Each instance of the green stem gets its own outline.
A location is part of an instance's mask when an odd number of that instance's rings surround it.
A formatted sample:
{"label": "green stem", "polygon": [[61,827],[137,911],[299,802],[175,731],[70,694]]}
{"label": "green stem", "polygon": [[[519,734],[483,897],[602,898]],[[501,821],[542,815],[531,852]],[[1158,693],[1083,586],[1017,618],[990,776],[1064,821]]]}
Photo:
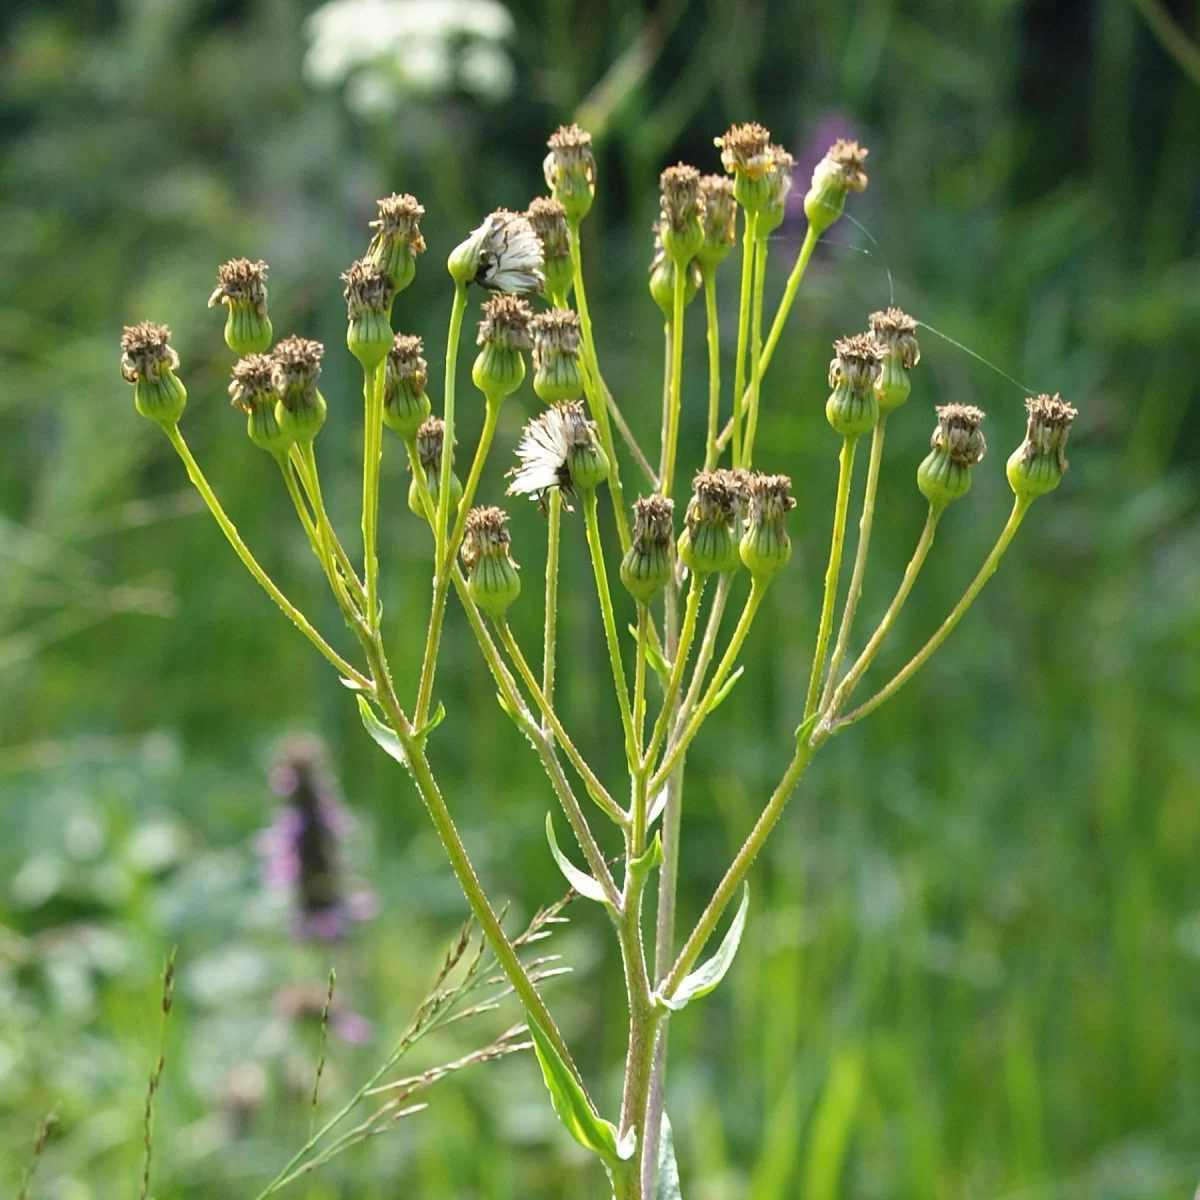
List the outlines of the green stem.
{"label": "green stem", "polygon": [[815,752],[807,739],[801,745],[763,812],[720,883],[695,928],[689,937],[668,976],[659,989],[660,994],[669,997],[673,995],[700,955],[733,897],[737,894],[743,880],[782,813],[795,787]]}
{"label": "green stem", "polygon": [[705,471],[714,470],[719,457],[717,446],[720,405],[720,358],[719,321],[716,286],[716,268],[711,266],[705,268],[703,273],[706,313],[709,383],[709,401],[706,444]]}
{"label": "green stem", "polygon": [[651,795],[656,794],[680,760],[701,726],[729,673],[745,640],[768,586],[766,582],[755,579],[738,623],[732,635],[728,646],[700,703],[680,736],[669,749],[662,764],[652,778],[649,789]]}
{"label": "green stem", "polygon": [[669,386],[667,397],[667,410],[664,416],[665,436],[662,455],[663,461],[660,475],[662,495],[670,497],[673,487],[681,406],[681,385],[686,273],[687,264],[676,263],[674,272],[672,334],[672,349]]}
{"label": "green stem", "polygon": [[854,458],[857,441],[857,437],[845,437],[839,459],[839,474],[832,531],[830,555],[824,582],[824,592],[818,632],[804,712],[804,721],[815,711],[819,695],[832,624],[846,525]]}
{"label": "green stem", "polygon": [[879,419],[873,431],[869,463],[859,527],[859,534],[852,574],[837,638],[831,658],[820,708],[825,709],[836,686],[841,663],[847,647],[863,585],[866,561],[869,549],[887,418],[885,413]]}
{"label": "green stem", "polygon": [[638,601],[637,644],[635,666],[635,679],[633,712],[636,744],[639,762],[644,748],[644,728],[646,712],[646,697],[645,692],[648,633],[650,618],[648,604]]}
{"label": "green stem", "polygon": [[708,576],[694,573],[687,598],[683,623],[668,682],[664,694],[662,707],[654,725],[649,745],[643,758],[643,765],[654,763],[672,717],[679,694],[688,656],[695,632],[703,592]]}
{"label": "green stem", "polygon": [[440,468],[437,519],[435,530],[435,571],[447,560],[446,537],[449,524],[450,488],[453,459],[455,408],[456,365],[462,326],[467,300],[466,285],[456,283],[448,331],[444,392],[444,436]]}
{"label": "green stem", "polygon": [[593,331],[583,278],[579,233],[579,224],[577,220],[569,222],[569,239],[573,270],[573,286],[583,342],[588,403],[592,418],[596,423],[601,445],[610,462],[609,486],[622,552],[628,550],[631,540],[619,471],[619,464],[614,445],[594,341]]}
{"label": "green stem", "polygon": [[624,731],[627,758],[631,765],[636,763],[636,747],[632,715],[609,586],[598,522],[596,489],[585,489],[582,498],[587,539],[595,576],[616,692]]}
{"label": "green stem", "polygon": [[[554,488],[549,496],[544,632],[542,691],[548,707],[552,708],[553,704],[556,660],[558,572],[562,507],[561,492]],[[549,726],[543,717],[543,730],[548,730]]]}
{"label": "green stem", "polygon": [[752,295],[752,282],[757,222],[757,213],[744,211],[741,285],[739,305],[737,349],[735,360],[734,387],[734,409],[732,418],[733,464],[736,468],[742,466],[742,433],[743,391],[745,384],[745,367]]}
{"label": "green stem", "polygon": [[375,368],[364,372],[364,405],[365,415],[362,524],[364,547],[364,577],[366,596],[366,610],[364,615],[369,628],[373,630],[379,627],[378,572],[377,541],[380,469],[382,455],[383,361]]}
{"label": "green stem", "polygon": [[839,729],[860,719],[878,707],[898,691],[924,664],[947,638],[997,568],[1000,560],[1020,525],[1029,507],[1030,501],[1017,498],[1005,526],[979,572],[959,602],[936,632],[925,645],[895,677],[871,699],[839,721],[835,727]]}
{"label": "green stem", "polygon": [[788,316],[818,239],[817,234],[810,225],[787,282],[770,330],[760,356],[759,366],[761,375],[765,375],[783,331]]}
{"label": "green stem", "polygon": [[749,387],[747,425],[742,453],[743,465],[747,469],[751,468],[753,448],[757,429],[762,370],[762,323],[768,242],[765,237],[756,241],[755,275],[753,289],[752,318],[751,378]]}
{"label": "green stem", "polygon": [[292,446],[293,456],[291,460],[316,515],[317,529],[328,541],[344,582],[350,588],[359,604],[365,604],[365,591],[342,544],[337,536],[324,506],[315,456],[314,443],[310,441]]}
{"label": "green stem", "polygon": [[283,475],[286,486],[298,517],[305,530],[310,546],[320,562],[325,566],[325,558],[324,551],[318,537],[317,530],[302,493],[287,452],[283,451],[274,455]]}
{"label": "green stem", "polygon": [[672,728],[672,738],[678,738],[694,711],[703,686],[708,667],[713,657],[720,625],[734,577],[732,573],[726,573],[721,575],[693,670],[691,681]]}
{"label": "green stem", "polygon": [[333,650],[302,613],[286,597],[253,556],[222,507],[176,425],[162,426],[168,438],[184,464],[188,474],[228,541],[253,577],[297,627],[343,676],[355,682],[369,694],[374,690],[371,680],[352,666]]}

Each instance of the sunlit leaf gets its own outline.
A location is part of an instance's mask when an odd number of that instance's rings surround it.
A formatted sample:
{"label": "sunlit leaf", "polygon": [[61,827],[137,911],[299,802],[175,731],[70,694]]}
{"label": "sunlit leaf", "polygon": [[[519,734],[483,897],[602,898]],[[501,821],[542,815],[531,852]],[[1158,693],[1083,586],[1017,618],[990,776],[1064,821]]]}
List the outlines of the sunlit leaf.
{"label": "sunlit leaf", "polygon": [[608,900],[601,884],[591,876],[575,866],[561,850],[557,842],[551,813],[547,813],[546,822],[546,832],[552,855],[557,865],[572,888],[581,895],[587,898],[607,905]]}
{"label": "sunlit leaf", "polygon": [[749,890],[746,884],[738,909],[727,933],[716,953],[698,968],[685,977],[672,997],[658,997],[670,1009],[678,1011],[692,1000],[707,995],[715,989],[728,971],[736,954],[744,930],[748,908]]}

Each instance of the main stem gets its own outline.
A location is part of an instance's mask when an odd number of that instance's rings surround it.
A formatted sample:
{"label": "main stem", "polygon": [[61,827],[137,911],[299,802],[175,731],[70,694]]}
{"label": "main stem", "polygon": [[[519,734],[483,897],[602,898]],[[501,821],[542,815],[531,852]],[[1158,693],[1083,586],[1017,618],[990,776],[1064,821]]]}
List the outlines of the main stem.
{"label": "main stem", "polygon": [[862,589],[873,523],[873,519],[886,426],[887,416],[883,413],[874,427],[854,565],[838,634],[831,658],[821,704],[822,709],[826,709],[836,685],[841,662],[847,647]]}
{"label": "main stem", "polygon": [[872,698],[837,723],[837,729],[862,718],[886,701],[909,680],[943,643],[960,620],[999,565],[1000,560],[1022,522],[1031,502],[1018,497],[1004,528],[982,567],[962,598],[929,641],[891,681]]}
{"label": "main stem", "polygon": [[719,321],[716,286],[716,268],[708,265],[703,271],[707,332],[709,383],[709,399],[705,461],[705,471],[714,470],[720,455],[717,446],[720,406],[720,360]]}
{"label": "main stem", "polygon": [[757,428],[762,371],[762,322],[768,242],[766,238],[756,239],[755,279],[753,287],[751,373],[746,431],[742,454],[743,460],[742,465],[747,469],[751,468],[753,448]]}
{"label": "main stem", "polygon": [[745,365],[751,301],[751,295],[757,224],[757,213],[744,211],[744,230],[742,252],[742,266],[738,324],[738,335],[735,362],[732,427],[733,447],[733,466],[742,467],[742,430],[743,390],[745,386]]}
{"label": "main stem", "polygon": [[816,709],[832,625],[843,548],[850,491],[857,437],[845,437],[840,455],[839,475],[835,505],[830,555],[824,583],[824,592],[819,625],[804,713],[805,721]]}

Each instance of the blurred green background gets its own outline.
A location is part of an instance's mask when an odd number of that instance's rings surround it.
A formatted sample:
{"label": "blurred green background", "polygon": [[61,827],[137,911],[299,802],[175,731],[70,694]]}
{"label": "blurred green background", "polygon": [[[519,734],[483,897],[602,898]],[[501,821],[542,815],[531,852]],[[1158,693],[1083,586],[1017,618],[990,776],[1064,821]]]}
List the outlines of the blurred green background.
{"label": "blurred green background", "polygon": [[[855,135],[871,148],[869,188],[819,249],[766,384],[761,465],[796,480],[795,554],[748,643],[746,676],[689,758],[681,905],[694,917],[786,762],[804,694],[838,450],[822,414],[830,343],[894,300],[1034,390],[1059,390],[1081,408],[1065,486],[1035,509],[997,576],[949,644],[907,690],[819,757],[755,871],[751,921],[734,972],[719,992],[672,1022],[671,1110],[688,1200],[979,1197],[1140,1200],[1190,1196],[1200,1176],[1200,403],[1200,51],[1200,6],[1154,0],[849,0],[845,3],[589,0],[372,0],[325,7],[274,0],[8,0],[0,22],[0,1189],[14,1195],[40,1118],[59,1108],[33,1194],[70,1200],[134,1194],[162,959],[179,944],[179,984],[156,1134],[155,1196],[251,1196],[305,1138],[317,1031],[293,1003],[337,965],[341,1001],[372,1023],[367,1045],[330,1038],[324,1108],[379,1061],[424,993],[466,910],[409,781],[365,738],[350,698],[257,589],[194,501],[164,438],[137,417],[116,369],[120,326],[148,316],[172,325],[191,399],[184,429],[244,535],[293,598],[336,635],[338,623],[278,479],[227,404],[222,318],[203,307],[219,262],[237,254],[268,259],[274,328],[325,339],[330,422],[319,443],[327,496],[348,541],[357,523],[358,389],[336,274],[362,251],[375,197],[399,188],[422,198],[429,251],[395,316],[440,361],[449,302],[444,255],[493,206],[523,208],[538,191],[545,135],[574,116],[597,134],[601,187],[584,245],[604,372],[639,433],[653,441],[661,386],[661,322],[645,287],[658,170],[679,158],[716,170],[712,138],[735,120],[760,118],[809,168],[833,136]],[[532,1059],[524,1055],[467,1072],[429,1092],[430,1108],[294,1189],[314,1197],[599,1198],[603,1182],[554,1122]],[[992,452],[943,526],[929,566],[872,678],[882,683],[958,598],[1008,511],[1002,461],[1023,432],[1022,388],[926,329],[912,400],[892,423],[862,623],[882,613],[925,515],[912,480],[939,402],[981,404]],[[542,835],[550,794],[532,754],[498,709],[473,641],[453,605],[437,689],[450,714],[432,744],[433,761],[493,897],[511,899],[513,928],[563,890]],[[265,774],[275,739],[294,729],[322,734],[357,822],[346,869],[379,896],[380,912],[333,946],[292,941],[287,896],[264,886],[254,837],[274,816]],[[598,1095],[615,1108],[625,1027],[618,961],[601,913],[578,905],[552,943],[576,972],[547,989]],[[561,704],[583,747],[612,776],[621,756],[579,521],[567,520]],[[393,440],[384,463],[383,557],[392,665],[413,686],[428,601],[426,549]],[[540,639],[541,522],[530,504],[513,521],[527,585],[516,630],[532,652]],[[705,355],[699,305],[690,312],[685,359],[685,464],[694,465],[704,429]],[[518,1019],[512,1007],[425,1044],[419,1066],[464,1053]],[[509,447],[535,404],[528,387],[509,404],[482,495],[498,500]],[[769,311],[804,230],[792,220],[773,239]],[[733,326],[736,268],[725,267],[721,311]],[[481,412],[468,399],[460,443],[472,447]]]}

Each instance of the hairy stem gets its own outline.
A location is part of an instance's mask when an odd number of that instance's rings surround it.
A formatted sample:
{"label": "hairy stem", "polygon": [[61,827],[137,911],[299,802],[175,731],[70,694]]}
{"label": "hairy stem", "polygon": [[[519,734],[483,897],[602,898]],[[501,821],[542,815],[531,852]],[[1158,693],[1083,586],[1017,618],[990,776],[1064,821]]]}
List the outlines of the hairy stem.
{"label": "hairy stem", "polygon": [[733,449],[733,466],[742,467],[742,432],[743,390],[745,386],[745,368],[752,296],[752,282],[756,240],[757,214],[744,211],[741,284],[739,307],[737,347],[735,361],[732,427]]}
{"label": "hairy stem", "polygon": [[742,454],[742,465],[747,469],[751,468],[753,448],[757,429],[762,370],[762,322],[768,242],[766,238],[756,240],[756,253],[752,308],[752,322],[751,377],[748,392],[746,428]]}
{"label": "hairy stem", "polygon": [[[553,489],[548,500],[548,534],[546,567],[542,690],[548,709],[553,707],[556,660],[558,568],[561,530],[562,502],[560,490]],[[549,725],[543,716],[542,729],[547,732]]]}
{"label": "hairy stem", "polygon": [[379,485],[382,449],[383,376],[385,364],[381,361],[377,367],[364,371],[364,445],[362,527],[364,547],[365,618],[370,629],[378,629],[379,621],[377,536],[378,524]]}
{"label": "hairy stem", "polygon": [[465,285],[456,282],[449,324],[446,357],[443,418],[444,422],[444,437],[440,467],[437,519],[435,530],[435,573],[447,558],[446,545],[447,531],[449,524],[450,486],[453,458],[457,358],[464,315],[467,302],[467,291]]}
{"label": "hairy stem", "polygon": [[717,442],[720,407],[720,346],[715,267],[709,266],[704,269],[703,276],[706,314],[709,384],[709,401],[706,442],[705,471],[714,470],[719,457]]}
{"label": "hairy stem", "polygon": [[663,417],[666,433],[662,450],[662,465],[660,471],[660,485],[663,496],[670,496],[673,488],[681,406],[681,385],[686,273],[686,265],[675,263],[673,288],[672,351],[670,369],[670,380],[667,397],[667,410]]}

